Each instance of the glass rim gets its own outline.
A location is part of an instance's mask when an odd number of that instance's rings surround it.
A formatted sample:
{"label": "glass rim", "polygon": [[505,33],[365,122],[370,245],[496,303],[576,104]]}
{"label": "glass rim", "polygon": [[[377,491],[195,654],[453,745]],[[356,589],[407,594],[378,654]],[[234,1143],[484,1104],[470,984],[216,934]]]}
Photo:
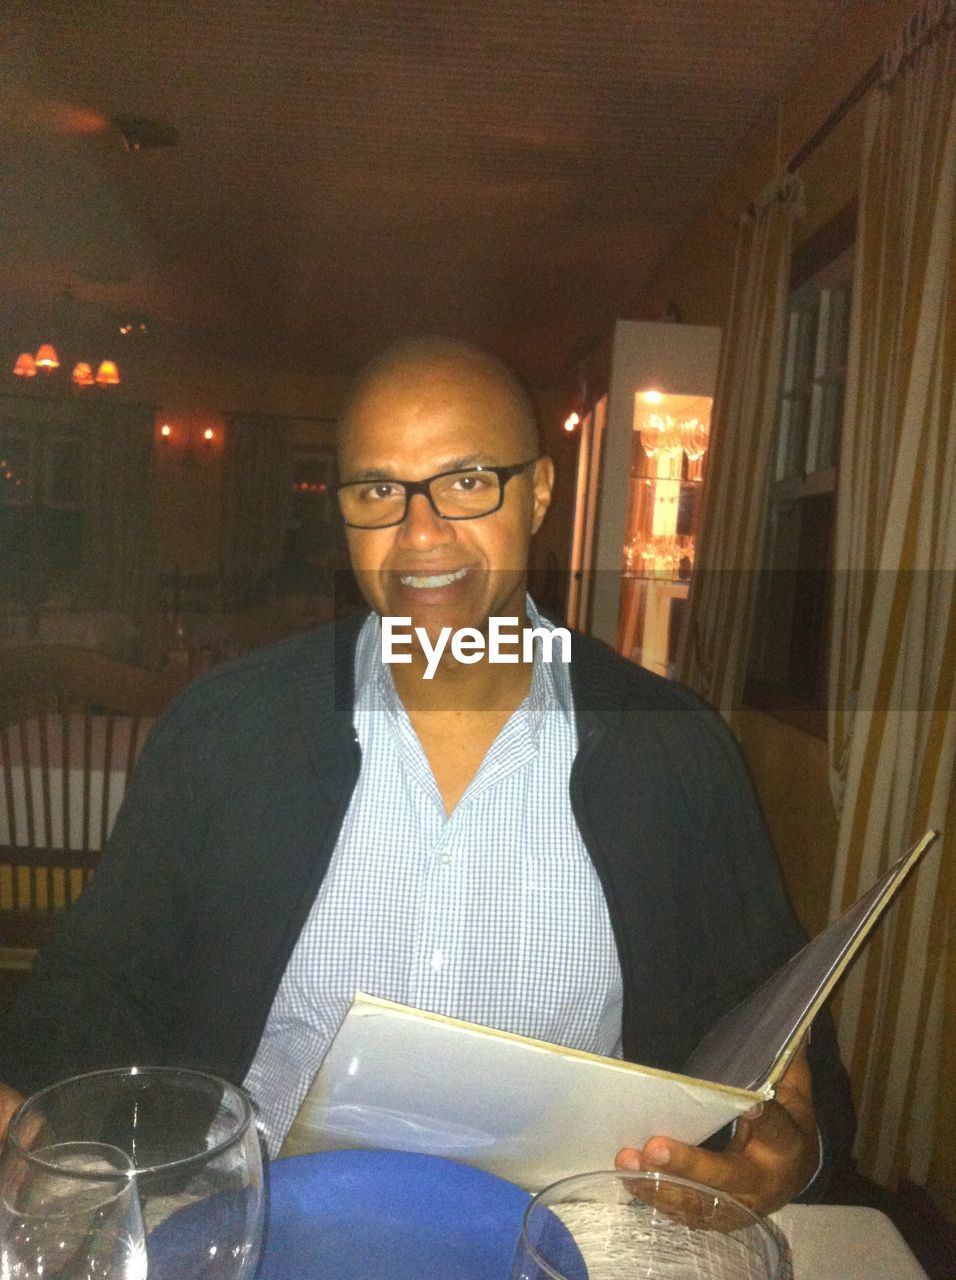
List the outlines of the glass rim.
{"label": "glass rim", "polygon": [[[144,1078],[150,1076],[183,1076],[215,1085],[238,1100],[242,1114],[238,1125],[233,1133],[209,1148],[191,1155],[138,1168],[132,1157],[122,1153],[131,1166],[128,1176],[134,1178],[142,1177],[160,1172],[175,1171],[194,1164],[205,1163],[219,1155],[245,1136],[254,1118],[252,1102],[246,1090],[215,1074],[191,1068],[155,1066],[133,1067],[100,1069],[75,1075],[48,1085],[25,1098],[11,1118],[8,1127],[7,1138],[16,1151],[24,1157],[51,1169],[56,1169],[23,1146],[16,1132],[16,1127],[33,1106],[49,1095],[69,1085],[77,1085],[108,1077],[120,1079]],[[108,1147],[113,1145],[80,1138],[77,1142]],[[107,1179],[111,1175],[97,1175]],[[48,1146],[66,1145],[52,1143]]]}
{"label": "glass rim", "polygon": [[768,1259],[771,1264],[775,1264],[775,1271],[769,1280],[782,1280],[780,1246],[772,1226],[760,1215],[727,1192],[662,1171],[648,1170],[600,1169],[569,1175],[546,1185],[533,1194],[522,1214],[519,1247],[525,1246],[533,1262],[552,1280],[568,1280],[565,1276],[554,1270],[536,1249],[528,1234],[529,1219],[533,1211],[540,1205],[548,1209],[554,1208],[545,1202],[544,1197],[572,1184],[613,1178],[618,1181],[632,1179],[687,1188],[722,1200],[741,1210],[751,1221],[744,1225],[757,1227],[762,1239],[772,1242],[775,1256]]}
{"label": "glass rim", "polygon": [[[67,1140],[48,1144],[36,1151],[29,1151],[11,1137],[11,1144],[15,1149],[18,1157],[55,1175],[92,1184],[103,1184],[118,1183],[115,1195],[120,1195],[135,1176],[135,1168],[132,1158],[120,1148],[113,1144],[90,1139]],[[94,1148],[100,1151],[112,1153],[120,1157],[124,1167],[118,1167],[114,1170],[98,1170],[66,1168],[52,1160],[44,1157],[44,1153],[61,1150],[65,1148]]]}

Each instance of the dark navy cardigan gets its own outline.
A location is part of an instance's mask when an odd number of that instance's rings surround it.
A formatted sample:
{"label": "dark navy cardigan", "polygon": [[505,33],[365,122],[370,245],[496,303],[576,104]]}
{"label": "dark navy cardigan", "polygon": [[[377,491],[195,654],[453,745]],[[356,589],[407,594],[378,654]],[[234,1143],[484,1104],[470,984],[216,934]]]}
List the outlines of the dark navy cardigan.
{"label": "dark navy cardigan", "polygon": [[[28,1091],[75,1071],[131,1061],[199,1065],[241,1082],[255,1052],[277,987],[330,860],[361,764],[352,718],[354,646],[362,618],[311,632],[211,671],[188,688],[163,715],[149,737],[98,872],[37,963],[35,975],[0,1029],[0,1080]],[[601,642],[575,635],[571,671],[580,746],[569,783],[573,811],[606,895],[624,977],[623,1046],[627,1059],[677,1070],[705,1032],[805,941],[788,904],[748,776],[735,743],[722,721],[696,695],[621,659]],[[811,1045],[815,1103],[827,1164],[848,1148],[854,1120],[828,1017],[818,1019]]]}

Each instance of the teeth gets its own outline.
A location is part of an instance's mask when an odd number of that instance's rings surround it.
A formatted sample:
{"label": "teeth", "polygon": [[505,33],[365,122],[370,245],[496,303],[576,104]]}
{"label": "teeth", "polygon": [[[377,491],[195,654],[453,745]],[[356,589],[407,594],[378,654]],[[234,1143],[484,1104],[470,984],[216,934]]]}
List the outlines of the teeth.
{"label": "teeth", "polygon": [[457,571],[428,576],[403,575],[400,579],[403,586],[419,589],[430,589],[443,587],[461,579],[465,576],[468,570],[463,568]]}

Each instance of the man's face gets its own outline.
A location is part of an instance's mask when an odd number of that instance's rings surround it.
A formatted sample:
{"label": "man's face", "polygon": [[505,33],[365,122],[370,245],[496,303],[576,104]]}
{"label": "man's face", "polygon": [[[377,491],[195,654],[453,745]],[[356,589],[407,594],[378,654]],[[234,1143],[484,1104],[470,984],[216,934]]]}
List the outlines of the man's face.
{"label": "man's face", "polygon": [[[412,498],[403,524],[379,530],[347,529],[349,553],[359,586],[371,606],[382,615],[408,616],[434,638],[441,626],[485,628],[489,616],[523,616],[529,541],[547,511],[553,480],[551,461],[543,459],[505,484],[503,505],[498,511],[477,519],[453,521],[440,518],[421,494]],[[446,470],[477,465],[506,466],[527,461],[534,453],[511,395],[494,377],[466,364],[447,363],[436,368],[416,367],[390,371],[364,390],[352,406],[342,433],[339,460],[342,480],[375,479],[420,480]]]}

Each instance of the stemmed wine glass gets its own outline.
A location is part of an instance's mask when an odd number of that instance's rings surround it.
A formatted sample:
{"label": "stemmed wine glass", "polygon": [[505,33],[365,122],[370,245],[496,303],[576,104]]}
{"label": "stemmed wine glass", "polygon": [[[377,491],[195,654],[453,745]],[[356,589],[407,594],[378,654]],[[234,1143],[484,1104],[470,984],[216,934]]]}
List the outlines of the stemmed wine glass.
{"label": "stemmed wine glass", "polygon": [[[21,1162],[39,1158],[44,1150],[67,1144],[98,1144],[116,1148],[130,1164],[129,1174],[142,1216],[149,1280],[250,1280],[260,1252],[264,1213],[263,1160],[249,1098],[241,1089],[213,1075],[179,1068],[131,1067],[90,1073],[58,1083],[28,1098],[11,1121],[7,1139],[8,1159]],[[136,1280],[146,1272],[103,1272],[112,1280]],[[76,1272],[76,1280],[87,1280],[86,1272]]]}
{"label": "stemmed wine glass", "polygon": [[25,1150],[9,1142],[0,1157],[0,1280],[34,1280],[38,1277],[67,1280],[145,1280],[146,1260],[143,1223],[130,1160],[123,1152],[107,1144],[88,1142],[64,1142]]}

